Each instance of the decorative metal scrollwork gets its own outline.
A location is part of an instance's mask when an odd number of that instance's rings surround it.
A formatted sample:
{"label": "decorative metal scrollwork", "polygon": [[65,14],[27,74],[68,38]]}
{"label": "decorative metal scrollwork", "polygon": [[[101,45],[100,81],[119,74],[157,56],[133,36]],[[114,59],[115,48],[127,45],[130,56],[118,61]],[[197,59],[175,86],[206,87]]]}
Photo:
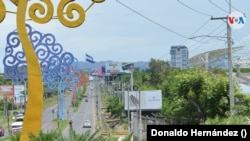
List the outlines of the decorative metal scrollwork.
{"label": "decorative metal scrollwork", "polygon": [[0,21],[1,23],[4,19],[6,15],[6,8],[2,0],[0,0]]}
{"label": "decorative metal scrollwork", "polygon": [[[57,10],[57,14],[58,18],[63,25],[69,27],[77,27],[79,26],[84,22],[85,18],[85,13],[84,9],[78,4],[76,3],[72,3],[71,4],[72,0],[61,0],[58,6]],[[66,14],[68,18],[73,19],[74,17],[73,11],[77,11],[78,15],[78,18],[77,19],[73,21],[67,20],[68,19],[64,17],[64,14],[63,9],[65,9],[66,7]]]}
{"label": "decorative metal scrollwork", "polygon": [[[43,78],[44,83],[48,84],[48,86],[56,86],[51,83],[57,83],[59,78],[65,79],[63,78],[68,76],[66,75],[70,75],[69,70],[72,66],[75,60],[76,60],[71,52],[64,52],[61,44],[57,43],[55,37],[51,33],[43,34],[38,31],[34,30],[31,26],[27,24],[26,26],[29,37],[41,66],[42,70]],[[19,37],[16,30],[8,34],[7,39],[6,52],[5,56],[3,60],[5,76],[10,79],[16,84],[20,84],[26,81],[27,77],[27,66],[24,50],[20,50],[21,46]]]}
{"label": "decorative metal scrollwork", "polygon": [[[57,10],[57,17],[59,20],[64,26],[71,27],[71,28],[80,26],[84,21],[85,19],[85,12],[83,8],[78,4],[71,0],[61,0],[59,3]],[[54,8],[52,3],[51,0],[42,0],[43,4],[41,3],[33,3],[29,8],[29,15],[31,19],[32,20],[38,23],[46,23],[50,21],[53,17]],[[74,11],[75,12],[79,15],[78,16],[74,15]],[[40,16],[42,15],[43,17]],[[46,10],[47,8],[47,12]],[[38,15],[39,13],[39,17]]]}
{"label": "decorative metal scrollwork", "polygon": [[[39,3],[35,3],[30,6],[29,11],[29,15],[32,20],[38,23],[45,23],[49,22],[52,18],[53,16],[53,12],[54,10],[53,5],[51,1],[52,0],[43,0],[42,2],[47,6],[45,10],[45,6],[44,8],[43,4]],[[43,15],[43,17],[42,18],[36,15],[36,13],[38,10],[39,14]],[[47,13],[46,11],[47,8]]]}
{"label": "decorative metal scrollwork", "polygon": [[[34,30],[31,26],[27,24],[26,26],[29,38],[35,51],[40,63],[43,79],[43,84],[48,86],[49,88],[53,89],[57,88],[59,93],[60,101],[60,106],[58,114],[59,119],[63,119],[64,113],[63,114],[64,104],[64,89],[66,88],[75,87],[79,81],[79,73],[77,69],[77,65],[78,61],[70,52],[64,52],[61,44],[57,43],[55,38],[51,33],[43,34],[38,31]],[[10,33],[9,33],[7,37],[6,54],[3,61],[4,65],[5,73],[5,77],[11,79],[14,84],[21,84],[27,81],[27,64],[24,51],[20,50],[21,46],[19,37],[16,30]]]}

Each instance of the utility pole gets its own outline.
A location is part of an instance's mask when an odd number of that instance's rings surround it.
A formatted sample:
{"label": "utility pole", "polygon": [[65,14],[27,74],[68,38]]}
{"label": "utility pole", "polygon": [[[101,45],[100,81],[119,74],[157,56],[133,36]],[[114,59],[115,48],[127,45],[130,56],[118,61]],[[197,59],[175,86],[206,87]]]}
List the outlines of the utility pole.
{"label": "utility pole", "polygon": [[129,133],[131,129],[130,126],[130,114],[129,107],[130,109],[129,104],[129,86],[128,88],[127,86],[128,90],[127,93],[128,91],[127,96],[127,101],[128,107],[127,111],[128,117],[128,131]]}
{"label": "utility pole", "polygon": [[[234,91],[233,80],[232,71],[233,73],[232,68],[233,70],[232,65],[232,45],[231,28],[227,21],[226,23],[227,23],[227,36],[228,52],[228,63],[229,79],[229,89],[230,105],[230,113],[232,117],[234,114],[233,110],[234,102]],[[228,15],[227,17],[225,17],[213,18],[212,16],[211,20],[216,20],[220,19],[221,20],[226,19],[226,20],[228,19]],[[231,13],[231,0],[229,2],[229,13]]]}
{"label": "utility pole", "polygon": [[[130,104],[129,100],[130,102],[129,94],[129,90],[128,93],[128,100],[127,98],[128,102],[128,132],[131,132],[131,122],[130,119],[131,121],[130,108]],[[130,91],[133,92],[133,86],[134,88],[133,83],[133,71],[134,69],[132,65],[130,65]]]}
{"label": "utility pole", "polygon": [[141,110],[141,93],[139,89],[139,141],[143,140],[142,139],[142,123]]}

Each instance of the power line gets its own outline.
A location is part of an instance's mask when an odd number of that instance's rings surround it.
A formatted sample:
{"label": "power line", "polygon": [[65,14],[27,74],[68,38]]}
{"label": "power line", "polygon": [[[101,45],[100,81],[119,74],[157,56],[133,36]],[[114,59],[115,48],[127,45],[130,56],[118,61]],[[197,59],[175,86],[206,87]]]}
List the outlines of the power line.
{"label": "power line", "polygon": [[177,0],[177,1],[186,7],[202,15],[208,16],[211,17],[211,15],[204,13],[193,8],[184,3],[179,0]]}
{"label": "power line", "polygon": [[[219,36],[221,37],[217,36],[217,35],[221,33],[222,32],[219,33],[214,36],[209,36],[209,35],[205,37],[204,35],[202,38],[203,39],[204,39],[208,37],[210,38],[206,41],[208,45],[208,42],[215,38],[218,40],[220,40],[220,38],[225,38],[227,37]],[[197,44],[193,44],[193,45],[190,46],[192,47],[194,47],[189,51],[190,53],[197,49],[197,48],[202,47],[202,45],[198,45],[195,47],[192,46],[195,46]],[[213,47],[219,43],[221,42],[217,42],[215,43],[213,43],[215,44],[210,46]],[[220,47],[217,47],[217,49],[224,48],[225,45],[224,45]],[[225,31],[225,29],[222,30]],[[224,41],[226,40],[221,40]]]}
{"label": "power line", "polygon": [[[224,25],[223,23],[221,24],[209,33],[208,32],[207,36],[211,36],[211,34],[212,34],[218,30],[218,29]],[[199,41],[201,42],[202,40],[206,38],[206,37],[203,36]],[[203,43],[206,44],[208,42]],[[210,38],[209,40],[211,40]],[[223,30],[224,32],[224,29]],[[219,33],[220,33],[220,32],[219,31]],[[196,44],[196,43],[195,42],[195,44]]]}
{"label": "power line", "polygon": [[232,31],[233,36],[234,34],[235,40],[236,40],[242,44],[243,44],[241,39],[242,37],[234,31]]}
{"label": "power line", "polygon": [[[179,3],[192,10],[202,15],[212,17],[212,15],[207,14],[191,7],[186,4],[185,3],[180,1],[181,0],[177,0]],[[211,34],[217,30],[218,28],[222,26],[221,24],[219,27],[218,27],[207,35],[202,37],[203,38],[198,41],[196,41],[196,43],[190,46],[193,46],[199,42],[199,43],[206,44],[208,41],[212,40],[212,38],[210,38],[210,39],[206,41],[206,43],[202,43],[201,41],[207,37],[215,37],[217,36],[210,36],[210,34]],[[210,20],[210,19],[207,21],[199,28],[192,34],[192,36],[194,35],[204,27]],[[186,42],[187,40],[191,40],[193,38],[191,38],[184,40],[182,43],[182,44]],[[162,58],[168,54],[164,54],[161,58]]]}
{"label": "power line", "polygon": [[[157,22],[156,22],[148,17],[135,10],[127,5],[123,3],[118,0],[115,1],[117,2],[126,8],[140,16],[149,21],[164,29],[173,33],[182,37],[186,39],[186,40],[183,41],[186,42],[188,40],[192,40],[196,42],[195,44],[199,43],[206,44],[209,40],[213,40],[211,39],[217,36],[211,36],[211,34],[217,30],[220,26],[213,31],[209,33],[209,34],[205,36],[200,40],[198,41],[191,38],[189,38],[170,29]],[[178,0],[177,1],[190,9],[199,13],[206,16],[212,17],[211,15],[201,12],[187,5],[182,2],[181,2]],[[191,35],[194,35],[195,34],[203,28],[210,20],[210,19],[207,21],[199,28]],[[209,37],[211,38],[207,41],[202,43],[201,41],[206,38]],[[161,57],[159,58],[162,58],[167,55],[166,54]],[[216,39],[220,39],[218,38],[220,37],[216,38]],[[194,46],[193,44],[192,46]],[[224,29],[223,30],[224,32]]]}
{"label": "power line", "polygon": [[209,2],[219,9],[225,12],[225,13],[229,13],[228,12],[220,7],[210,0],[209,1]]}
{"label": "power line", "polygon": [[[191,36],[193,36],[198,32],[204,27],[206,26],[204,25],[207,25],[209,23],[210,19],[208,19],[205,23],[200,26]],[[184,44],[186,41],[190,40],[194,40],[189,38],[187,39],[186,39],[180,44]],[[161,58],[160,56],[160,59],[164,57],[168,55],[169,51],[168,53],[165,53],[164,56],[163,54]],[[196,42],[195,39],[194,41]],[[198,42],[199,42],[199,41],[198,40]]]}
{"label": "power line", "polygon": [[[235,7],[234,7],[231,3],[231,7],[238,11],[242,13],[244,13],[245,16],[245,13]],[[225,0],[225,1],[229,6],[230,4],[228,1],[228,0]]]}
{"label": "power line", "polygon": [[[184,42],[186,42],[188,40],[194,40],[187,37],[172,30],[158,23],[142,14],[137,11],[133,9],[127,5],[123,3],[118,0],[116,0],[117,2],[128,9],[144,18],[149,21],[164,29],[169,31],[182,37],[186,39]],[[193,33],[193,35],[202,29],[210,20],[210,19],[204,23],[197,31]],[[211,15],[205,14],[205,16],[207,16],[211,17]],[[162,59],[165,55],[162,57],[161,57]],[[200,41],[195,41],[198,42]],[[204,13],[203,14],[204,16]]]}
{"label": "power line", "polygon": [[116,0],[117,2],[128,9],[142,17],[147,20],[164,29],[177,35],[184,38],[188,39],[189,38],[185,36],[172,30],[171,29],[166,27],[151,19],[146,16],[145,16],[137,11],[126,5],[118,0]]}
{"label": "power line", "polygon": [[[200,26],[191,36],[193,36],[198,32],[204,27],[206,26],[204,25],[207,25],[209,23],[210,19],[208,19],[205,23]],[[190,38],[185,40],[180,44],[184,44],[187,40],[190,40]]]}

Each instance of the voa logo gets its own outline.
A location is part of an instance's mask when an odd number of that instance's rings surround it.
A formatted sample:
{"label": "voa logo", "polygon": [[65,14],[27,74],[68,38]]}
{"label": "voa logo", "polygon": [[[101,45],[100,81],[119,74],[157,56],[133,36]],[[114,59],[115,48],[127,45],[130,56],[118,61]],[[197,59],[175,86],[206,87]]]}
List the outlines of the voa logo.
{"label": "voa logo", "polygon": [[229,15],[228,16],[228,23],[231,27],[235,29],[239,29],[243,27],[245,24],[246,20],[245,15],[240,12],[236,11],[234,12],[233,12]]}

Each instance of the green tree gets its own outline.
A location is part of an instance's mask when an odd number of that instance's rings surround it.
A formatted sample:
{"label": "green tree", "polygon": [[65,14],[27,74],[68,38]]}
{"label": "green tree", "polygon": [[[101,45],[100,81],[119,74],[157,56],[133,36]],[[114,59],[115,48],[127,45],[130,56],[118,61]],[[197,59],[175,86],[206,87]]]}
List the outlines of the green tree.
{"label": "green tree", "polygon": [[118,97],[114,97],[110,96],[111,97],[108,97],[106,102],[107,106],[107,109],[109,113],[110,111],[113,116],[115,114],[120,117],[122,116],[122,112],[124,111],[124,104],[120,102]]}
{"label": "green tree", "polygon": [[162,60],[159,60],[151,59],[149,64],[150,70],[149,68],[150,74],[150,84],[156,88],[158,88],[164,81],[167,77],[170,70],[170,66],[169,63]]}
{"label": "green tree", "polygon": [[11,79],[6,79],[3,74],[0,74],[0,85],[12,85],[12,83]]}
{"label": "green tree", "polygon": [[[192,69],[188,70],[179,71],[178,75],[176,72],[174,76],[169,77],[172,82],[167,83],[169,88],[168,92],[169,92],[164,102],[163,112],[170,112],[172,116],[179,117],[196,118],[200,119],[204,121],[209,117],[214,117],[217,115],[221,116],[225,116],[225,112],[229,110],[228,87],[228,78],[218,75],[213,75],[212,73],[208,73],[202,70]],[[170,113],[165,113],[163,114],[167,115]]]}
{"label": "green tree", "polygon": [[[93,133],[89,132],[91,131],[89,130],[82,134],[76,134],[74,130],[70,129],[69,136],[70,137],[65,137],[62,135],[62,131],[58,130],[54,130],[49,132],[45,132],[41,131],[38,135],[29,134],[29,141],[117,141],[118,139],[118,137],[116,137],[111,134],[108,136],[100,136],[101,130],[97,130]],[[19,134],[9,136],[4,138],[3,141],[19,141],[20,139],[20,133],[17,133]],[[129,135],[125,136],[125,140],[131,138],[131,137],[130,133]]]}

